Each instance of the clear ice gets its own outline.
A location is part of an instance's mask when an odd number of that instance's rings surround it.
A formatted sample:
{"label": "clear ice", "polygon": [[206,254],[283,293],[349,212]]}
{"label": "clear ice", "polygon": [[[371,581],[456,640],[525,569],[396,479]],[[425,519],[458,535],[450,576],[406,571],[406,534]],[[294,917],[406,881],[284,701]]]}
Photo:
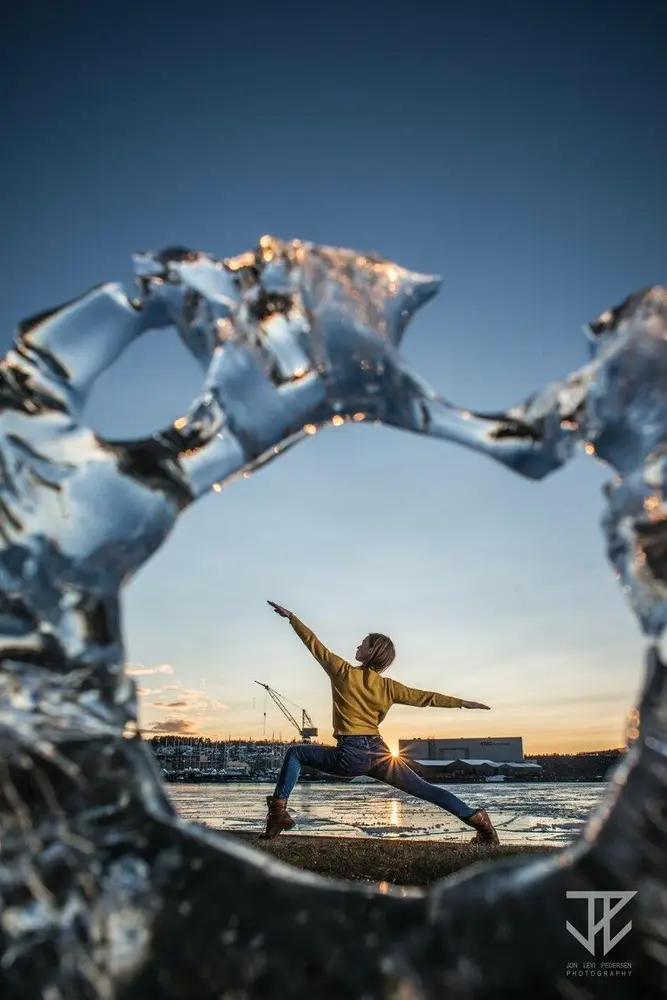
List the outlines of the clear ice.
{"label": "clear ice", "polygon": [[[3,1000],[98,1000],[143,998],[349,998],[634,997],[666,995],[667,730],[665,670],[657,646],[667,615],[667,556],[663,491],[667,431],[665,289],[639,291],[588,327],[593,359],[579,371],[502,414],[475,414],[441,399],[402,360],[397,348],[413,314],[437,292],[439,281],[371,255],[264,236],[255,250],[224,260],[180,248],[135,255],[136,288],[107,284],[20,324],[13,347],[0,365],[0,991]],[[136,726],[136,687],[125,674],[119,591],[165,540],[181,511],[211,488],[220,489],[324,426],[373,421],[469,446],[530,478],[541,478],[564,464],[578,444],[613,468],[604,521],[610,559],[649,642],[636,738],[603,803],[573,847],[546,859],[490,862],[426,892],[348,886],[295,872],[224,836],[178,820]],[[203,369],[202,393],[167,429],[144,440],[105,441],[84,424],[83,411],[96,379],[143,331],[172,326]],[[632,977],[616,980],[567,981],[566,965],[574,958],[566,891],[637,890],[631,907],[633,927],[613,955],[632,964]]]}
{"label": "clear ice", "polygon": [[667,624],[667,506],[664,499],[667,475],[667,290],[657,286],[637,292],[586,326],[592,360],[581,369],[539,391],[522,404],[499,414],[477,414],[444,405],[435,408],[430,432],[478,450],[527,478],[542,479],[564,465],[580,447],[609,467],[612,475],[606,486],[603,525],[609,559],[645,635],[657,641]]}

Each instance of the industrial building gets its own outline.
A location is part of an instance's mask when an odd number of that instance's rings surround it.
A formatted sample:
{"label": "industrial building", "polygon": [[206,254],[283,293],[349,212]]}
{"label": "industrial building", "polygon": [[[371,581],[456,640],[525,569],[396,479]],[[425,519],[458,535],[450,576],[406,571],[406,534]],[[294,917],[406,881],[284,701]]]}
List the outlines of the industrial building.
{"label": "industrial building", "polygon": [[437,782],[452,780],[474,780],[503,781],[507,779],[535,779],[541,777],[543,768],[538,764],[524,760],[522,737],[489,738],[469,738],[416,739],[399,741],[399,753],[415,771],[427,780]]}
{"label": "industrial building", "polygon": [[399,753],[408,759],[434,761],[481,760],[499,763],[520,763],[524,762],[523,742],[522,737],[501,737],[467,738],[449,738],[407,739],[399,740]]}

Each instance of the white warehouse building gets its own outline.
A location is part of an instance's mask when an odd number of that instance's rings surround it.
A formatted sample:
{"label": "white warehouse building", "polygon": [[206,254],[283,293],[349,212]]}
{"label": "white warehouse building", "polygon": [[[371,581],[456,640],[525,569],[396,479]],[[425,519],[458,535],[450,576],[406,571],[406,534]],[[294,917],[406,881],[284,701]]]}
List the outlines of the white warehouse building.
{"label": "white warehouse building", "polygon": [[498,763],[520,763],[524,762],[523,742],[522,737],[488,737],[484,738],[447,738],[405,739],[399,740],[399,753],[409,759],[416,761],[433,761],[480,760]]}

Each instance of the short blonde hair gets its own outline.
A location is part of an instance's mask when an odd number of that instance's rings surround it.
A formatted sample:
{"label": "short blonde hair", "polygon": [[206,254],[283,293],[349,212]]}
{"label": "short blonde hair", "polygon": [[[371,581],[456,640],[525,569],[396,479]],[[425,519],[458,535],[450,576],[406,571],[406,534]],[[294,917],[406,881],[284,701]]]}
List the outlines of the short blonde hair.
{"label": "short blonde hair", "polygon": [[394,643],[388,636],[380,633],[371,633],[368,635],[369,645],[369,655],[364,665],[377,672],[380,673],[387,669],[394,660],[396,655]]}

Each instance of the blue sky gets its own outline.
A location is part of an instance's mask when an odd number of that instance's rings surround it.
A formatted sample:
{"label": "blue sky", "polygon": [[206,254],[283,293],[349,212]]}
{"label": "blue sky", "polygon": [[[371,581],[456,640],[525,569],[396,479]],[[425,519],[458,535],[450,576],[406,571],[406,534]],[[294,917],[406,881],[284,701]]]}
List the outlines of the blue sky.
{"label": "blue sky", "polygon": [[[508,406],[588,358],[581,326],[637,287],[667,279],[664,243],[666,138],[662,41],[666,14],[646,3],[640,20],[629,3],[413,3],[409,8],[385,3],[148,3],[14,7],[9,15],[0,76],[7,102],[1,170],[2,347],[20,318],[77,295],[98,282],[129,278],[132,252],[180,243],[225,256],[251,248],[264,232],[378,252],[406,266],[444,276],[440,294],[417,316],[402,345],[409,362],[446,396],[474,409]],[[308,709],[325,737],[331,732],[327,681],[286,625],[265,607],[267,597],[291,607],[344,656],[369,629],[390,632],[399,650],[393,675],[411,684],[490,703],[491,714],[394,709],[384,728],[390,743],[412,735],[524,735],[528,751],[598,748],[621,743],[624,717],[640,679],[640,634],[606,563],[599,521],[605,472],[582,457],[547,482],[533,484],[457,448],[379,427],[334,428],[300,445],[271,466],[190,509],[165,547],[140,573],[124,597],[128,660],[160,673],[141,674],[143,725],[212,734],[262,735],[263,694],[252,681],[262,679]],[[105,435],[140,436],[173,419],[197,392],[199,374],[172,334],[150,334],[101,380],[88,417]],[[269,704],[267,730],[288,736],[288,726]]]}

